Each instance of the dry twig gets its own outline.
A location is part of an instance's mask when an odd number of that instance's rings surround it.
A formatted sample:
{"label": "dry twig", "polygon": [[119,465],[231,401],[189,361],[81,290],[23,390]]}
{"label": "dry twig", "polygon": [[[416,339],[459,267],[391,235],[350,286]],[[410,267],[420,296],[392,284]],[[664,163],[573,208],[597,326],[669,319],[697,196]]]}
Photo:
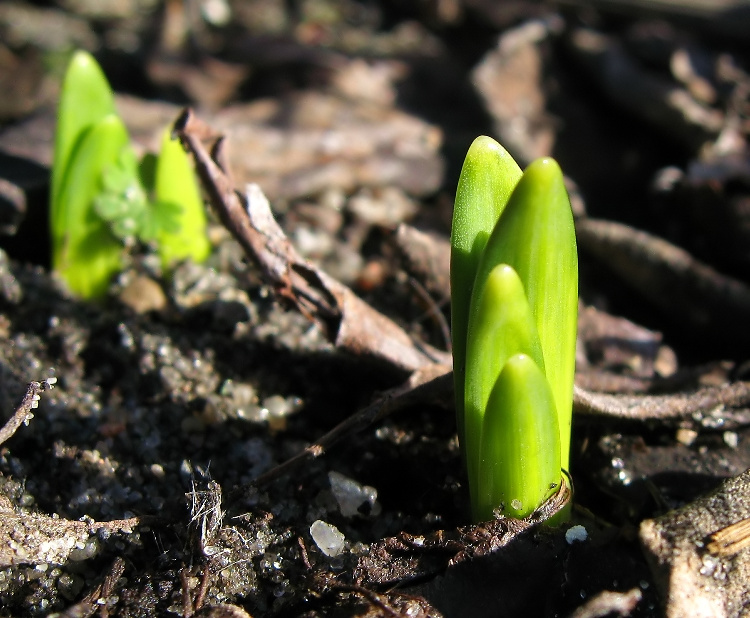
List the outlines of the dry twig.
{"label": "dry twig", "polygon": [[[742,409],[750,405],[750,382],[738,382],[716,387],[706,387],[693,393],[679,393],[668,395],[647,395],[643,396],[621,395],[608,395],[589,392],[577,387],[574,391],[574,412],[579,415],[627,420],[671,422],[688,420],[692,422],[700,422],[713,419],[720,422],[722,428],[727,428],[727,422],[733,415],[729,409],[734,408]],[[739,422],[747,422],[747,414],[739,416]],[[714,418],[712,412],[718,412],[720,417]]]}
{"label": "dry twig", "polygon": [[13,415],[0,430],[0,444],[2,444],[15,434],[15,433],[22,424],[27,425],[34,416],[32,410],[37,408],[41,397],[40,393],[46,390],[53,388],[57,380],[56,378],[49,378],[42,382],[33,381],[28,384],[26,393],[21,403]]}
{"label": "dry twig", "polygon": [[222,156],[222,138],[216,136],[210,154],[203,141],[211,135],[211,130],[188,110],[175,123],[174,130],[195,159],[198,173],[220,219],[242,246],[246,253],[261,269],[267,281],[274,286],[278,296],[291,302],[305,315],[320,325],[334,345],[357,355],[370,356],[409,373],[436,362],[450,364],[450,355],[413,339],[397,324],[365,303],[348,288],[301,258],[274,219],[268,202],[258,185],[248,185],[245,201],[234,190],[231,180],[220,163]]}
{"label": "dry twig", "polygon": [[750,518],[745,518],[737,522],[725,527],[710,536],[711,540],[706,546],[707,550],[711,553],[716,555],[731,556],[750,546]]}
{"label": "dry twig", "polygon": [[[690,394],[680,393],[669,395],[613,395],[594,393],[578,387],[574,389],[573,409],[576,416],[627,421],[652,421],[671,425],[682,424],[686,421],[727,429],[750,423],[750,414],[747,409],[750,404],[750,382],[739,382],[716,387],[707,387]],[[453,373],[445,366],[433,365],[415,373],[406,383],[390,391],[369,405],[346,419],[300,453],[270,470],[253,481],[252,486],[264,485],[281,477],[322,456],[342,439],[363,430],[393,413],[420,404],[431,403],[451,407],[453,399]],[[235,489],[230,495],[231,500],[239,499],[251,486],[244,486]]]}
{"label": "dry twig", "polygon": [[750,313],[750,289],[746,284],[722,274],[696,259],[686,251],[662,239],[620,223],[593,219],[580,219],[575,222],[579,245],[599,259],[658,307],[694,328],[700,328],[701,334],[720,337],[731,342],[748,341],[747,317]]}

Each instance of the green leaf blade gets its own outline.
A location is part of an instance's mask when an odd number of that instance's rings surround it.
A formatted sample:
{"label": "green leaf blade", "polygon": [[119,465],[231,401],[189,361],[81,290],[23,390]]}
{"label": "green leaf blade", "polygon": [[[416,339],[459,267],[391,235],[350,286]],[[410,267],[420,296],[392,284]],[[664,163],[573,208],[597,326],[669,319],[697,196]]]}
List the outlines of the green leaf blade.
{"label": "green leaf blade", "polygon": [[53,267],[63,278],[72,292],[83,298],[99,298],[105,294],[112,276],[121,269],[122,244],[113,236],[107,223],[95,211],[93,203],[102,190],[105,171],[117,162],[123,150],[130,147],[128,133],[122,121],[112,113],[86,130],[71,154],[72,164],[60,188],[59,205],[59,216],[52,231]]}
{"label": "green leaf blade", "polygon": [[543,350],[545,374],[553,393],[558,416],[562,459],[561,466],[568,469],[577,322],[578,292],[578,262],[573,217],[561,170],[554,160],[545,158],[530,163],[512,194],[498,224],[488,242],[477,272],[477,281],[486,276],[496,264],[507,263],[515,269],[521,280],[533,314]]}
{"label": "green leaf blade", "polygon": [[64,178],[70,168],[71,155],[76,145],[85,131],[108,115],[115,113],[114,95],[100,66],[89,52],[79,51],[71,57],[62,85],[58,110],[54,149],[51,188],[52,220],[59,211],[59,195]]}
{"label": "green leaf blade", "polygon": [[159,251],[164,269],[168,268],[177,261],[189,258],[196,262],[203,262],[208,256],[211,249],[206,232],[206,217],[204,205],[190,160],[179,141],[171,138],[169,131],[165,131],[162,140],[160,153],[156,165],[154,184],[157,214],[163,221],[158,235]]}
{"label": "green leaf blade", "polygon": [[454,381],[456,392],[457,423],[460,442],[464,441],[464,421],[463,398],[469,309],[475,277],[482,252],[515,186],[521,177],[521,169],[506,150],[494,140],[486,136],[479,136],[471,145],[464,161],[457,189],[454,207],[451,237],[451,325],[454,366]]}
{"label": "green leaf blade", "polygon": [[530,356],[518,354],[511,357],[502,369],[488,401],[480,447],[481,471],[478,480],[477,500],[474,506],[474,516],[477,521],[491,520],[496,509],[506,516],[522,518],[531,514],[553,494],[561,482],[559,429],[553,395],[544,374]]}

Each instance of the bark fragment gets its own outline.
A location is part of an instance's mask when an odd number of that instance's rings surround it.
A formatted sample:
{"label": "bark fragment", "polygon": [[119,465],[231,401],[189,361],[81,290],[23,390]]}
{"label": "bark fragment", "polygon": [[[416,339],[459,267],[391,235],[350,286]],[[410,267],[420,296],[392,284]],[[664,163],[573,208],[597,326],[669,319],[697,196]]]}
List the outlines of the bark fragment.
{"label": "bark fragment", "polygon": [[745,548],[732,555],[717,555],[709,551],[709,542],[714,534],[737,522],[750,518],[750,471],[728,480],[712,493],[682,508],[655,519],[642,521],[640,532],[640,539],[665,605],[665,617],[670,618],[689,616],[697,618],[719,618],[743,615],[750,601],[747,583],[750,579],[750,550]]}

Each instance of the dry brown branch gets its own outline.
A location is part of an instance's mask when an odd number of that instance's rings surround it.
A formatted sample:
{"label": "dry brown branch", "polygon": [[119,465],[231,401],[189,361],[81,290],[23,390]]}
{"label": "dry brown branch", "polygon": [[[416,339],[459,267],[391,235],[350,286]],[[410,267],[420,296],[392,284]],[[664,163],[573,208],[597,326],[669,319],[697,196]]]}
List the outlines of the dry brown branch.
{"label": "dry brown branch", "polygon": [[[660,238],[621,223],[580,217],[576,221],[578,245],[613,270],[638,292],[677,320],[699,330],[700,336],[721,338],[726,341],[750,343],[750,332],[746,327],[747,317],[750,313],[750,288],[745,283],[727,276],[696,259],[686,251]],[[401,224],[395,237],[395,242],[408,270],[413,273],[436,298],[446,297],[450,294],[447,270],[441,275],[435,264],[448,265],[450,250],[448,242]],[[586,344],[593,331],[599,337],[606,336],[608,346],[613,343],[611,322],[623,320],[598,311],[598,316],[584,314],[595,312],[587,306],[579,317],[579,336]],[[647,330],[632,324],[633,337],[621,332],[616,334],[617,339],[628,348],[641,347]],[[658,350],[659,333],[650,333],[654,351]]]}
{"label": "dry brown branch", "polygon": [[579,219],[576,223],[577,238],[580,246],[598,258],[653,303],[674,317],[700,330],[703,335],[711,334],[733,342],[748,341],[747,317],[750,313],[750,288],[742,282],[724,275],[696,259],[684,250],[662,239],[620,223],[593,219]]}
{"label": "dry brown branch", "polygon": [[52,388],[56,382],[56,378],[50,378],[42,382],[33,381],[28,384],[26,393],[21,403],[13,415],[0,430],[0,444],[2,444],[15,434],[15,433],[22,424],[27,425],[34,416],[32,410],[37,408],[41,397],[40,393]]}
{"label": "dry brown branch", "polygon": [[750,518],[746,518],[727,526],[716,532],[710,536],[711,540],[706,546],[707,550],[713,554],[729,556],[733,555],[750,546]]}
{"label": "dry brown branch", "polygon": [[[627,420],[673,422],[687,420],[727,428],[734,419],[730,408],[742,409],[750,405],[750,382],[737,382],[716,387],[707,387],[692,393],[681,393],[666,395],[631,396],[627,395],[608,395],[589,392],[577,387],[574,391],[574,411],[577,415],[594,416]],[[739,417],[741,422],[748,423],[747,413]]]}
{"label": "dry brown branch", "polygon": [[210,154],[203,141],[213,132],[190,112],[186,110],[175,123],[174,130],[194,157],[200,178],[220,219],[242,246],[246,253],[261,269],[266,279],[275,289],[278,296],[294,303],[301,313],[318,323],[336,346],[355,354],[376,358],[409,373],[436,362],[450,364],[450,355],[414,340],[397,324],[365,303],[347,287],[301,258],[274,219],[268,202],[258,185],[248,185],[245,201],[235,191],[229,177],[219,162],[222,158],[222,139],[214,136]]}

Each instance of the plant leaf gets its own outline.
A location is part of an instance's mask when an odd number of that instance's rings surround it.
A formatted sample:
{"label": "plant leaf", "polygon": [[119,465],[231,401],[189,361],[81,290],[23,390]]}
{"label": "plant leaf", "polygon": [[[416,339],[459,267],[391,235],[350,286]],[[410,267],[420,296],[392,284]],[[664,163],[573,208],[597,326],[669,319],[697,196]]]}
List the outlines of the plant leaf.
{"label": "plant leaf", "polygon": [[496,265],[502,263],[509,264],[519,275],[535,320],[544,356],[544,370],[553,393],[559,421],[562,468],[568,469],[577,322],[578,294],[578,263],[574,225],[569,200],[560,168],[554,160],[545,157],[531,163],[516,186],[487,244],[478,268],[477,281],[485,279]]}
{"label": "plant leaf", "polygon": [[76,145],[85,131],[108,115],[115,113],[114,96],[107,80],[98,63],[88,52],[78,51],[72,57],[68,65],[62,85],[57,117],[51,187],[51,227],[59,227],[58,218],[64,218],[60,211],[60,192],[64,178],[70,168],[71,156]]}
{"label": "plant leaf", "polygon": [[[158,233],[159,251],[164,269],[180,260],[188,258],[201,263],[208,257],[211,248],[206,232],[206,218],[205,209],[190,160],[179,141],[172,139],[169,131],[165,131],[162,138],[161,149],[157,161],[154,180],[155,197],[161,211],[158,216],[164,224]],[[174,207],[179,207],[179,213]]]}
{"label": "plant leaf", "polygon": [[102,176],[101,191],[94,199],[93,206],[98,215],[108,223],[113,234],[127,245],[132,244],[136,238],[145,239],[148,227],[149,207],[145,191],[140,183],[138,165],[133,149],[129,145],[121,150],[116,162],[105,167]]}
{"label": "plant leaf", "polygon": [[454,366],[454,382],[456,394],[457,424],[460,442],[464,442],[464,385],[469,307],[478,265],[487,241],[503,210],[511,193],[521,176],[521,169],[503,147],[494,140],[486,136],[479,136],[471,145],[464,161],[457,189],[453,213],[451,237],[451,325]]}
{"label": "plant leaf", "polygon": [[115,115],[111,114],[86,130],[70,155],[71,165],[60,188],[59,201],[59,216],[53,229],[53,267],[64,279],[72,292],[84,298],[97,298],[105,294],[112,276],[121,269],[122,244],[113,235],[107,222],[96,213],[93,203],[102,190],[103,178],[107,168],[116,164],[123,150],[130,147],[127,131],[121,120]]}
{"label": "plant leaf", "polygon": [[485,521],[493,518],[493,512],[496,508],[505,516],[520,518],[530,515],[554,493],[561,482],[559,430],[553,395],[544,374],[531,357],[524,354],[515,354],[505,364],[489,397],[479,451],[481,462],[474,516],[477,521]]}

